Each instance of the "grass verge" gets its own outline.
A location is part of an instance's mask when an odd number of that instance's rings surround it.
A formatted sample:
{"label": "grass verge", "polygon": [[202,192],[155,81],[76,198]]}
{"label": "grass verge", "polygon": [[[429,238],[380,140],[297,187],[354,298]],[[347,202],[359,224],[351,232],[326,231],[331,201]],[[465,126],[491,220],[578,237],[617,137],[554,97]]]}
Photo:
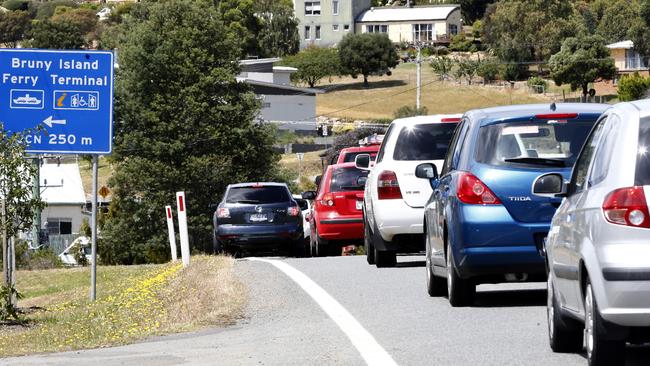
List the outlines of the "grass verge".
{"label": "grass verge", "polygon": [[94,303],[88,300],[88,269],[68,269],[26,272],[19,272],[17,288],[26,296],[19,304],[21,309],[27,309],[22,325],[0,325],[0,357],[47,352],[55,352],[126,344],[155,335],[194,330],[206,326],[225,326],[233,323],[243,315],[246,293],[244,286],[233,276],[234,259],[228,257],[197,256],[190,267],[183,269],[179,263],[155,265],[98,267],[98,298]]}

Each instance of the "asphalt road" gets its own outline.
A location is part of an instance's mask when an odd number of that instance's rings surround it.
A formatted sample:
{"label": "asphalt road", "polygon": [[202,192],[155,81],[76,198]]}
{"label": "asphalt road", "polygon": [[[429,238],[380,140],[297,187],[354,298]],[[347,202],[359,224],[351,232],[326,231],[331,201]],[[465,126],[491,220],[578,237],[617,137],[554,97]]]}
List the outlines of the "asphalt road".
{"label": "asphalt road", "polygon": [[[398,267],[382,269],[367,265],[364,257],[342,257],[277,260],[303,273],[335,299],[353,318],[342,325],[333,320],[342,310],[326,312],[305,290],[274,265],[264,262],[241,259],[236,266],[238,275],[249,287],[249,301],[245,320],[230,328],[156,338],[143,343],[121,347],[0,360],[1,365],[168,365],[185,364],[208,365],[366,365],[367,361],[358,350],[375,341],[397,365],[586,365],[585,355],[552,353],[547,342],[545,306],[545,284],[484,285],[479,287],[476,305],[466,308],[451,308],[445,298],[431,298],[426,294],[423,256],[399,257]],[[650,347],[627,347],[627,365],[646,365],[650,363]],[[355,333],[354,342],[341,330],[349,325],[352,329],[356,323],[368,333]],[[374,338],[368,342],[364,335]]]}

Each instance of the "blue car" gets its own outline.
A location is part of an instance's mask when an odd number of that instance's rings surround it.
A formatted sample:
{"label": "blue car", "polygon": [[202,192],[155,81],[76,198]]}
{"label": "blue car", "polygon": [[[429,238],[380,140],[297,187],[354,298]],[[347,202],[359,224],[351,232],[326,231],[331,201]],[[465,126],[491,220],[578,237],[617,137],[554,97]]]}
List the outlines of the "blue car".
{"label": "blue car", "polygon": [[519,281],[541,281],[545,280],[544,242],[553,216],[562,199],[531,195],[531,187],[538,176],[552,172],[560,173],[567,179],[586,138],[598,118],[609,106],[601,104],[554,104],[509,106],[468,111],[455,131],[440,174],[432,163],[417,166],[415,176],[431,180],[433,192],[425,207],[423,224],[426,248],[427,287],[430,296],[440,296],[446,293],[452,306],[464,306],[473,304],[477,284]]}

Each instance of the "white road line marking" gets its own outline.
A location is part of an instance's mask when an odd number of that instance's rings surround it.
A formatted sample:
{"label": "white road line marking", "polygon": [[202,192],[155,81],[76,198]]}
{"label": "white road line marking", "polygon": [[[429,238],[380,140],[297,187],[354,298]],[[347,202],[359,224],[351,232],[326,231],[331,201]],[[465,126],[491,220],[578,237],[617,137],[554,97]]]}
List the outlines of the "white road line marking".
{"label": "white road line marking", "polygon": [[253,261],[258,261],[271,264],[283,272],[295,282],[309,295],[313,298],[316,302],[325,312],[339,327],[346,335],[368,365],[397,366],[397,364],[389,354],[361,324],[335,299],[316,283],[305,274],[286,263],[276,260],[271,260],[251,257],[246,259]]}

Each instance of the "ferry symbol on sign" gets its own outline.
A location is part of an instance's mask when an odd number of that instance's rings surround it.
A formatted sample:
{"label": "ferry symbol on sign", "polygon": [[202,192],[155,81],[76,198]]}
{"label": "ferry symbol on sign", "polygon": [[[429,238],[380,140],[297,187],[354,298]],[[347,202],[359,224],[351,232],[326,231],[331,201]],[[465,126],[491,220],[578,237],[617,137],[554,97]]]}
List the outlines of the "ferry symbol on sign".
{"label": "ferry symbol on sign", "polygon": [[42,90],[11,89],[10,94],[10,109],[44,109],[44,91]]}
{"label": "ferry symbol on sign", "polygon": [[67,90],[65,91],[54,91],[54,109],[65,110],[99,110],[99,92],[89,91],[79,91]]}

